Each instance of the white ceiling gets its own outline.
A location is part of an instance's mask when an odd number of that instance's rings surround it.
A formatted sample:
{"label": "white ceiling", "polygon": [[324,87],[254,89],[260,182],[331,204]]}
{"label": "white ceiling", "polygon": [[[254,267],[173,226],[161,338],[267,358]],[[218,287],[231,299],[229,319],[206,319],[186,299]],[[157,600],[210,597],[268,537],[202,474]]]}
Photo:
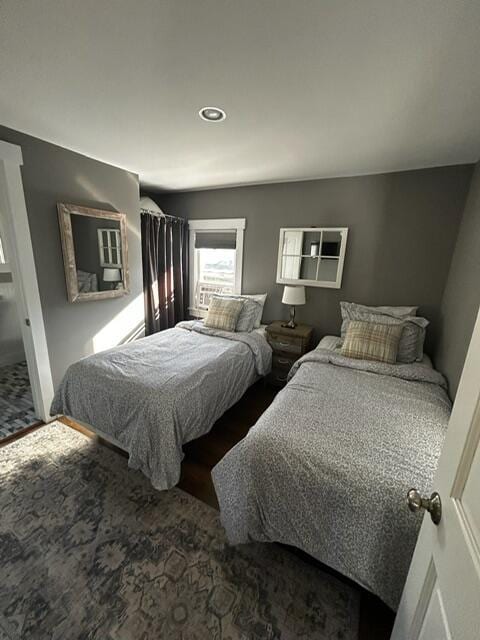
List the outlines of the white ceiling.
{"label": "white ceiling", "polygon": [[[0,0],[0,123],[138,173],[143,184],[166,189],[184,189],[361,174],[476,161],[480,155],[480,0]],[[227,110],[227,121],[216,124],[203,122],[196,113],[204,105],[217,105]]]}

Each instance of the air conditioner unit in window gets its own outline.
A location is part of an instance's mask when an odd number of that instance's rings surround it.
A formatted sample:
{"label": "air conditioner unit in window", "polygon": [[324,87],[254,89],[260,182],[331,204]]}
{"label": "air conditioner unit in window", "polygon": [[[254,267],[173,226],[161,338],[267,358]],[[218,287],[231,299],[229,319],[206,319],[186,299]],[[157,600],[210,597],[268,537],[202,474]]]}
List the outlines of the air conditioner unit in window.
{"label": "air conditioner unit in window", "polygon": [[196,306],[198,309],[207,310],[210,304],[211,297],[216,294],[229,294],[233,293],[233,287],[229,285],[214,284],[202,282],[197,282],[196,301]]}

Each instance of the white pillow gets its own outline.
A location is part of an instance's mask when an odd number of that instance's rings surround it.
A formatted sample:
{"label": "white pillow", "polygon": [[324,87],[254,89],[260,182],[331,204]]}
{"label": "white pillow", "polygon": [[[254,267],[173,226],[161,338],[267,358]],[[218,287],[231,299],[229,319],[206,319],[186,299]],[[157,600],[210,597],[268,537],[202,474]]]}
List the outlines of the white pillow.
{"label": "white pillow", "polygon": [[262,318],[264,305],[268,294],[267,293],[263,294],[241,294],[241,297],[254,300],[258,303],[259,310],[257,316],[255,320],[254,328],[259,328],[261,325]]}
{"label": "white pillow", "polygon": [[[220,294],[215,294],[214,293],[215,297],[219,297],[240,299],[244,299],[250,300],[256,303],[257,310],[257,314],[254,320],[253,328],[257,329],[261,326],[261,322],[263,313],[263,308],[267,297],[267,293],[263,294]],[[241,329],[237,329],[237,331],[248,331],[252,330],[243,328]]]}
{"label": "white pillow", "polygon": [[341,335],[344,339],[349,325],[352,320],[393,325],[402,323],[404,327],[398,348],[397,361],[403,363],[410,363],[423,360],[423,348],[426,331],[429,321],[415,315],[406,315],[410,312],[416,313],[418,307],[370,307],[353,303],[341,302],[342,325],[341,330]]}
{"label": "white pillow", "polygon": [[379,314],[401,319],[417,315],[418,306],[376,306],[378,307],[364,305],[356,303],[340,302],[341,310],[343,319],[349,319],[348,312],[352,310],[364,313],[369,313],[375,315]]}

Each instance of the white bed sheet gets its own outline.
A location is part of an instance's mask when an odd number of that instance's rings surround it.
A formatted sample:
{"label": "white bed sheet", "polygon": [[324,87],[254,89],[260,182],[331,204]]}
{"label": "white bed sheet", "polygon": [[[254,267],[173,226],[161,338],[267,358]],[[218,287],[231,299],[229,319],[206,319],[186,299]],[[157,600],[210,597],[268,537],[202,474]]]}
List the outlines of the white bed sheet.
{"label": "white bed sheet", "polygon": [[268,325],[264,324],[263,323],[260,327],[253,330],[256,334],[257,333],[266,339],[267,337],[266,333],[266,329]]}

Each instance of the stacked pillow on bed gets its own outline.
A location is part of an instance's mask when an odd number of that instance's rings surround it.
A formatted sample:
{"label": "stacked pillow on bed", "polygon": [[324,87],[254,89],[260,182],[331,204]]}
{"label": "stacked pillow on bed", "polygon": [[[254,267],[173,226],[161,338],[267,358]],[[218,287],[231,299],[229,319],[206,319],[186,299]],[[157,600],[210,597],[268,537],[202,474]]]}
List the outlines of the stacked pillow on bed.
{"label": "stacked pillow on bed", "polygon": [[207,315],[204,322],[205,326],[226,331],[237,332],[250,332],[254,329],[260,327],[263,313],[263,308],[266,300],[267,294],[238,295],[217,294],[212,296]]}
{"label": "stacked pillow on bed", "polygon": [[392,307],[388,306],[372,307],[353,303],[341,302],[342,324],[341,333],[343,341],[341,354],[349,357],[391,363],[406,363],[421,362],[423,358],[423,349],[427,325],[429,321],[416,315],[419,307]]}

